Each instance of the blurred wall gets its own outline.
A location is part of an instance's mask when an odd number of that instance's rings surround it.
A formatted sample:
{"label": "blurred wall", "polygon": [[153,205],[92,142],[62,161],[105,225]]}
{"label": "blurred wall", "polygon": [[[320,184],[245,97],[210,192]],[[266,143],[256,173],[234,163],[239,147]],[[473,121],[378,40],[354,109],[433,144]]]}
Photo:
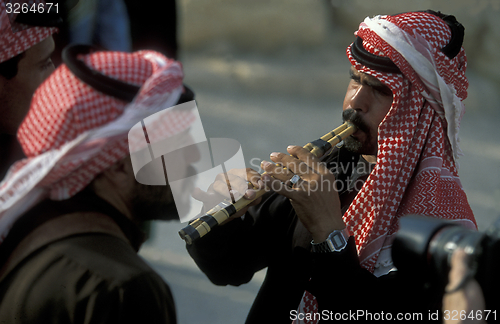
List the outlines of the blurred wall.
{"label": "blurred wall", "polygon": [[327,36],[328,14],[327,16],[328,3],[320,0],[307,1],[299,0],[179,0],[179,13],[181,22],[180,39],[181,47],[187,50],[199,49],[204,47],[221,46],[229,46],[236,49],[266,52],[270,52],[278,50],[284,46],[317,46],[322,44]]}
{"label": "blurred wall", "polygon": [[216,52],[245,51],[270,54],[290,48],[301,48],[314,49],[333,43],[347,45],[353,38],[352,34],[364,17],[379,14],[392,14],[414,10],[431,9],[454,15],[466,28],[465,46],[469,57],[470,67],[500,86],[500,64],[497,64],[500,48],[500,26],[497,22],[500,11],[500,1],[496,0],[356,0],[345,1],[339,0],[202,0],[179,0],[179,14],[180,26],[179,37],[182,50],[188,51],[211,50]]}

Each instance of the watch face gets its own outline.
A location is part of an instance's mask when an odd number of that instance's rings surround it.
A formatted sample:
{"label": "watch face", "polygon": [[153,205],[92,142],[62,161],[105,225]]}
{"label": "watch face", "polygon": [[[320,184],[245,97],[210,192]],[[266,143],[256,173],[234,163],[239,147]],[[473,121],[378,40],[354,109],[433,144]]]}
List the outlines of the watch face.
{"label": "watch face", "polygon": [[329,237],[327,241],[330,241],[330,246],[333,251],[340,251],[344,249],[347,244],[347,239],[344,235],[344,231],[334,231]]}
{"label": "watch face", "polygon": [[347,245],[347,240],[349,236],[346,230],[336,231],[332,232],[329,236],[324,242],[316,244],[313,243],[313,247],[312,248],[313,252],[338,252],[343,250]]}
{"label": "watch face", "polygon": [[344,247],[344,246],[346,242],[344,238],[341,234],[342,233],[336,233],[331,239],[334,246],[337,251],[340,248]]}

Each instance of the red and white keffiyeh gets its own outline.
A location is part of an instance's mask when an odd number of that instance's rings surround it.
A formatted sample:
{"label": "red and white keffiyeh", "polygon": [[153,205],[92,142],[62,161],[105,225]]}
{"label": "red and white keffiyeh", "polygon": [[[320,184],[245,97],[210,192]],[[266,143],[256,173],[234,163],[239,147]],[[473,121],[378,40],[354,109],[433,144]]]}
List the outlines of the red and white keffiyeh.
{"label": "red and white keffiyeh", "polygon": [[[8,14],[7,12],[6,3],[11,1],[0,0],[0,63],[8,60],[25,51],[48,37],[58,31],[58,29],[54,27],[37,27],[18,24],[14,22],[15,18],[18,14],[11,10],[12,12]],[[35,3],[39,3],[42,1],[16,1],[20,3],[27,3],[31,4]]]}
{"label": "red and white keffiyeh", "polygon": [[[450,29],[442,19],[433,14],[421,12],[412,12],[391,16],[380,16],[365,19],[355,34],[363,40],[363,46],[369,53],[390,58],[403,74],[380,72],[360,64],[351,53],[352,44],[347,49],[347,55],[352,65],[359,71],[375,77],[389,87],[393,93],[393,104],[379,127],[377,164],[344,216],[344,221],[349,231],[355,238],[361,265],[378,276],[385,274],[393,268],[390,250],[401,217],[410,214],[418,214],[460,222],[464,226],[476,229],[477,225],[458,176],[456,160],[461,153],[458,144],[458,132],[464,109],[463,101],[467,96],[468,81],[465,76],[466,56],[463,47],[455,58],[450,59],[440,51],[451,39]],[[301,313],[314,313],[319,310],[314,296],[306,291],[299,307]],[[303,323],[316,323],[306,319]]]}
{"label": "red and white keffiyeh", "polygon": [[351,234],[355,237],[361,265],[373,272],[377,264],[389,262],[390,254],[385,255],[383,260],[378,260],[382,250],[389,250],[398,227],[398,218],[411,213],[458,221],[471,228],[476,228],[475,220],[458,176],[456,160],[461,153],[458,144],[458,129],[465,109],[462,102],[467,96],[468,81],[465,76],[466,56],[463,48],[452,60],[440,51],[451,39],[450,27],[440,18],[430,13],[419,12],[389,16],[380,16],[365,19],[356,33],[363,41],[363,47],[370,53],[390,58],[403,74],[384,73],[373,70],[360,64],[353,58],[349,47],[346,51],[350,61],[358,71],[372,75],[388,86],[393,91],[393,104],[379,127],[377,164],[344,216],[344,220]]}
{"label": "red and white keffiyeh", "polygon": [[[0,185],[0,245],[17,218],[39,201],[48,197],[54,200],[63,200],[75,195],[89,184],[95,176],[119,160],[129,154],[128,133],[136,123],[157,112],[176,105],[182,91],[183,72],[181,64],[154,51],[141,51],[133,53],[109,52],[99,52],[78,56],[89,67],[105,75],[133,85],[143,86],[131,104],[100,92],[78,79],[63,63],[35,92],[30,110],[18,131],[18,138],[27,157],[13,165]],[[162,132],[174,135],[186,130],[195,118],[190,111],[172,109],[163,114]]]}

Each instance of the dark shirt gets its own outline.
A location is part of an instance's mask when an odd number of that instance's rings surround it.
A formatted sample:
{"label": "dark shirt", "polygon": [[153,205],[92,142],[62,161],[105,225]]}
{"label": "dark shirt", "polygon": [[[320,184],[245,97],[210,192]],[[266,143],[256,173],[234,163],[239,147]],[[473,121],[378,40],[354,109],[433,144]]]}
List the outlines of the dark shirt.
{"label": "dark shirt", "polygon": [[[56,223],[65,217],[75,218],[75,225],[90,226],[88,230],[75,229],[74,233],[39,246],[6,274],[0,284],[0,323],[176,323],[175,309],[172,295],[168,286],[137,254],[138,243],[142,241],[142,235],[134,224],[108,204],[95,196],[83,194],[63,202],[45,201],[21,218],[16,224],[0,248],[3,265],[10,252],[23,241],[25,236],[52,220]],[[92,228],[96,223],[113,224],[120,235]],[[28,230],[28,234],[18,224],[34,227]],[[66,225],[62,230],[71,232]]]}
{"label": "dark shirt", "polygon": [[[319,312],[342,313],[363,310],[375,312],[391,312],[395,314],[414,310],[423,314],[423,320],[427,320],[428,312],[434,303],[431,292],[427,291],[417,278],[405,278],[394,273],[382,276],[378,278],[360,266],[353,237],[351,237],[345,250],[337,253],[313,253],[298,246],[298,219],[288,199],[276,194],[267,194],[262,203],[250,209],[243,219],[237,219],[215,229],[209,234],[187,247],[190,254],[200,268],[213,283],[220,285],[238,285],[248,282],[256,271],[267,267],[266,277],[250,311],[246,323],[290,323],[305,290],[309,291],[318,298]],[[344,212],[358,192],[347,184],[357,164],[360,158],[343,150],[336,150],[325,160],[332,171],[337,166],[336,178],[345,183],[339,193]],[[355,318],[356,321],[371,321],[365,318]]]}

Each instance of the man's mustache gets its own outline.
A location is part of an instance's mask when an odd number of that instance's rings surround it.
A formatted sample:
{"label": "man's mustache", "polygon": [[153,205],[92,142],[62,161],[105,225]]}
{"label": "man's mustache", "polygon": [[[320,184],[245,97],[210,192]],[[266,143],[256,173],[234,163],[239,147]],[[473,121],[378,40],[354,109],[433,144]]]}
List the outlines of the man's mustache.
{"label": "man's mustache", "polygon": [[360,130],[366,133],[369,133],[369,128],[363,120],[360,115],[356,110],[352,109],[348,109],[343,111],[342,116],[344,122],[349,121]]}

